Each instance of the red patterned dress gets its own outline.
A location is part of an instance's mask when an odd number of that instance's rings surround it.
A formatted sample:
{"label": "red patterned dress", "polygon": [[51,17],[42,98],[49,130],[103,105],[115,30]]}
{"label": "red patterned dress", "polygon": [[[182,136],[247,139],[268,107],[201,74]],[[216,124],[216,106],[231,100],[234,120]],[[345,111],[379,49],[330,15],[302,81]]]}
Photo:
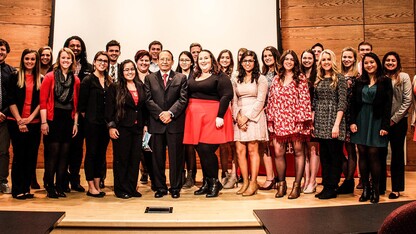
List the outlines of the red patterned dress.
{"label": "red patterned dress", "polygon": [[297,141],[308,141],[310,138],[310,133],[312,120],[311,103],[307,80],[303,74],[299,77],[301,81],[297,85],[295,80],[285,86],[281,84],[277,75],[276,75],[270,88],[267,107],[266,109],[268,125],[268,129],[270,133],[270,138],[283,143]]}

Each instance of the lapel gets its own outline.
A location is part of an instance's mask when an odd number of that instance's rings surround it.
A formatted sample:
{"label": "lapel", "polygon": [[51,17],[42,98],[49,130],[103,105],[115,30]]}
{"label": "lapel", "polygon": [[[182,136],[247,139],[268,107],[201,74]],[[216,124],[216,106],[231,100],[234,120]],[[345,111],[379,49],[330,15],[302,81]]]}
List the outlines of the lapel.
{"label": "lapel", "polygon": [[173,81],[174,76],[175,78],[175,72],[171,70],[169,74],[165,90],[169,88],[170,85]]}
{"label": "lapel", "polygon": [[165,89],[163,80],[162,76],[161,71],[157,71],[155,75],[156,75],[156,79],[160,86],[163,91]]}

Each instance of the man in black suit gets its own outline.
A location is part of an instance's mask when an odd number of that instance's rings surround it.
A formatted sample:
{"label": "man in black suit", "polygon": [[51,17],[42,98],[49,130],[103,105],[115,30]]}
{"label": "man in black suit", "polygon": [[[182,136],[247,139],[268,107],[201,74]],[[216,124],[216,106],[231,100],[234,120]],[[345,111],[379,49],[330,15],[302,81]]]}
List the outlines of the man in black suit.
{"label": "man in black suit", "polygon": [[167,195],[168,189],[166,183],[165,167],[166,155],[166,146],[168,147],[169,165],[170,191],[172,198],[179,198],[180,194],[182,173],[184,165],[184,151],[183,140],[185,116],[185,110],[187,103],[187,80],[185,75],[172,71],[171,69],[174,62],[172,53],[167,50],[163,50],[158,57],[160,71],[145,76],[146,105],[150,114],[148,130],[152,134],[150,144],[153,154],[152,160],[154,177],[152,184],[156,190],[155,197],[159,198]]}
{"label": "man in black suit", "polygon": [[118,78],[119,64],[117,63],[118,59],[121,54],[121,47],[119,42],[115,40],[110,40],[106,45],[106,51],[109,57],[109,74],[113,80],[113,82],[117,82]]}

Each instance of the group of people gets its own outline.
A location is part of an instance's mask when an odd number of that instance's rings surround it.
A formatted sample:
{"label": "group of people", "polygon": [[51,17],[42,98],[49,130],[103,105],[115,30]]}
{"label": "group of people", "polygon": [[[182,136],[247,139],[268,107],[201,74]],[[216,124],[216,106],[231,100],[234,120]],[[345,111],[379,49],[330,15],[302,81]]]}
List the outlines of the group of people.
{"label": "group of people", "polygon": [[[38,149],[42,132],[44,145],[45,171],[43,181],[49,198],[65,197],[70,190],[84,192],[79,176],[85,138],[86,150],[84,165],[88,196],[101,198],[106,195],[103,189],[106,176],[106,153],[110,138],[113,144],[114,194],[119,198],[125,199],[142,196],[138,189],[139,170],[142,175],[141,182],[146,183],[149,175],[155,199],[170,194],[172,198],[179,198],[181,189],[194,187],[196,174],[196,151],[200,159],[203,180],[202,186],[193,194],[216,198],[222,189],[235,188],[242,179],[242,184],[236,193],[243,196],[253,196],[260,190],[278,189],[274,197],[281,198],[287,194],[286,173],[286,153],[289,146],[294,150],[295,178],[288,199],[297,199],[301,193],[315,193],[317,186],[316,178],[321,164],[323,189],[314,196],[320,199],[331,199],[340,194],[353,193],[358,151],[360,180],[363,190],[359,200],[377,203],[386,190],[386,168],[387,146],[390,141],[392,153],[391,161],[392,191],[388,198],[398,198],[404,189],[404,142],[407,129],[407,118],[416,90],[408,74],[401,71],[400,56],[394,52],[387,52],[382,61],[372,51],[372,44],[361,42],[357,51],[351,47],[344,48],[341,55],[341,70],[337,65],[335,53],[318,43],[298,56],[292,49],[281,53],[273,46],[265,47],[259,59],[254,51],[243,48],[239,49],[236,71],[231,51],[223,49],[217,57],[197,43],[191,43],[189,51],[180,52],[177,69],[173,71],[174,55],[158,41],[150,42],[148,50],[138,50],[133,60],[128,59],[118,63],[121,52],[120,43],[114,40],[107,43],[106,50],[97,52],[91,65],[87,60],[85,43],[79,36],[73,36],[67,39],[53,65],[51,47],[43,47],[38,50],[27,49],[23,51],[18,71],[4,62],[10,50],[8,42],[0,39],[1,96],[0,103],[0,172],[1,192],[12,194],[15,199],[29,199],[34,197],[29,190],[36,180],[35,174]],[[12,185],[11,191],[7,184],[9,135],[13,146]],[[257,181],[262,158],[266,171],[266,182],[260,187]],[[166,155],[169,162],[169,184],[165,175]],[[346,178],[339,187],[342,172]],[[218,148],[220,153],[219,161],[216,153]]]}

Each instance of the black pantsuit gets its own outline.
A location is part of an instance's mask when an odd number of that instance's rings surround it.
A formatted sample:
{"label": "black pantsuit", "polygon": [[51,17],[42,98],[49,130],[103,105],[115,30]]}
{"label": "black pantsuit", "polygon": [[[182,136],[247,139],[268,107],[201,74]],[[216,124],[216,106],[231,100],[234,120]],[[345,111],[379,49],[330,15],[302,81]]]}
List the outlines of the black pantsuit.
{"label": "black pantsuit", "polygon": [[407,117],[403,117],[399,122],[395,124],[390,127],[389,137],[392,155],[391,156],[391,166],[390,168],[391,172],[392,192],[399,192],[404,191],[405,183],[404,185],[405,177],[405,171],[404,152],[404,148],[405,138],[407,131],[408,126],[407,125]]}
{"label": "black pantsuit", "polygon": [[114,185],[114,189],[116,196],[121,196],[122,193],[131,195],[136,192],[137,182],[139,171],[139,166],[141,154],[141,144],[140,139],[142,139],[142,134],[140,130],[136,128],[124,127],[118,127],[119,134],[119,138],[115,140],[112,140],[113,144],[113,165]]}
{"label": "black pantsuit", "polygon": [[86,145],[86,154],[84,163],[84,167],[87,181],[91,181],[95,178],[103,178],[103,173],[102,166],[105,162],[107,148],[109,141],[108,128],[107,130],[106,124],[100,124],[88,123],[85,125]]}
{"label": "black pantsuit", "polygon": [[[182,184],[181,177],[183,169],[184,161],[184,145],[182,144],[183,140],[183,133],[166,133],[164,134],[152,134],[151,139],[151,147],[153,152],[152,163],[153,169],[154,185],[156,189],[163,190],[167,190],[165,170],[166,154],[166,146],[168,146],[169,166],[170,170],[169,171],[170,185],[172,189],[180,190]],[[157,147],[153,147],[154,145],[158,145]]]}
{"label": "black pantsuit", "polygon": [[322,167],[322,182],[325,188],[333,189],[337,189],[340,179],[342,171],[342,167],[343,147],[343,141],[336,139],[319,139],[320,147],[320,159]]}
{"label": "black pantsuit", "polygon": [[15,196],[21,194],[30,193],[30,188],[31,180],[33,172],[36,168],[37,157],[39,148],[41,135],[40,132],[40,123],[28,124],[27,127],[29,131],[27,132],[20,132],[17,123],[14,121],[10,121],[8,125],[12,144],[13,148],[13,157],[11,179],[12,177],[12,195]]}

